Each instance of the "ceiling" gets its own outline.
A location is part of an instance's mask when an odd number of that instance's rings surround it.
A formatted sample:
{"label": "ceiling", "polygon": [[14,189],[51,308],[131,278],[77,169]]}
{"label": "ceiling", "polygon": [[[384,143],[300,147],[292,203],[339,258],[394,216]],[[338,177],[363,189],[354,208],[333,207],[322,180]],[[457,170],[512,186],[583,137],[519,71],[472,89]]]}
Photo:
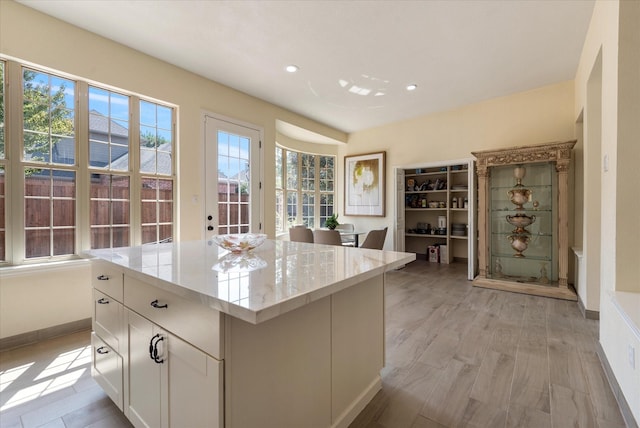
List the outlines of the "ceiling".
{"label": "ceiling", "polygon": [[[23,4],[175,65],[343,131],[353,132],[573,79],[594,5],[594,0],[544,0],[306,1],[86,0],[18,0]],[[288,64],[298,65],[299,71],[293,74],[283,71]],[[419,86],[410,92],[404,88],[413,83]]]}

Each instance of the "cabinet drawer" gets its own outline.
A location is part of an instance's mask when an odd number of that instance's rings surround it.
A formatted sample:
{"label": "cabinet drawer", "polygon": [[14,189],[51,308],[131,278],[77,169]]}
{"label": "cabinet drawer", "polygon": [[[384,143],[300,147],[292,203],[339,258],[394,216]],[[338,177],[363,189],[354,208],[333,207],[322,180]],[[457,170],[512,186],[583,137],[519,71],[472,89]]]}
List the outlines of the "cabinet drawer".
{"label": "cabinet drawer", "polygon": [[203,305],[186,299],[131,277],[125,275],[124,282],[124,298],[125,306],[157,324],[162,328],[169,331],[178,337],[202,350],[217,359],[223,359],[223,339],[222,316],[220,312]]}
{"label": "cabinet drawer", "polygon": [[93,291],[94,296],[93,329],[99,337],[117,352],[122,352],[121,343],[123,336],[123,317],[124,319],[123,305],[119,302],[95,289]]}
{"label": "cabinet drawer", "polygon": [[92,287],[121,302],[123,301],[123,272],[109,264],[99,261],[92,261]]}
{"label": "cabinet drawer", "polygon": [[99,384],[120,410],[123,410],[123,362],[122,357],[93,332],[91,336],[92,348],[92,378]]}

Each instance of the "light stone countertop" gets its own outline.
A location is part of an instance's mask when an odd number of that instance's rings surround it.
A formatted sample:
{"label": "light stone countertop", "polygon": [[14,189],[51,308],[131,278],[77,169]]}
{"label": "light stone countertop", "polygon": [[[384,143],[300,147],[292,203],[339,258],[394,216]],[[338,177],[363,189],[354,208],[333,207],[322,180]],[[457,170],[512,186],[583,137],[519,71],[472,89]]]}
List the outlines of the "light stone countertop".
{"label": "light stone countertop", "polygon": [[87,251],[89,256],[119,265],[128,275],[183,297],[209,306],[224,313],[254,324],[262,322],[330,295],[363,281],[404,265],[414,260],[416,254],[274,240],[268,240],[245,257],[238,256],[220,248],[214,242],[201,240]]}

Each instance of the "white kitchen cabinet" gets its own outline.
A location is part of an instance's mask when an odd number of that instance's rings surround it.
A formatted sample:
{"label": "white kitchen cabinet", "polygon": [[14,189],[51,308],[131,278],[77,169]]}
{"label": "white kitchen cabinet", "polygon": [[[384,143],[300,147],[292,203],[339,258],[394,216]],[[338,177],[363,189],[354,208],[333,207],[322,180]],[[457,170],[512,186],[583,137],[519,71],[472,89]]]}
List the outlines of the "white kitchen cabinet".
{"label": "white kitchen cabinet", "polygon": [[132,311],[127,309],[127,327],[129,342],[127,369],[128,394],[125,409],[125,414],[135,427],[223,427],[222,410],[222,363],[164,330],[157,325]]}
{"label": "white kitchen cabinet", "polygon": [[117,406],[122,410],[124,402],[123,379],[123,361],[122,354],[124,319],[123,320],[124,311],[122,303],[123,291],[123,273],[103,263],[93,263],[92,268],[93,299],[92,334],[92,352],[93,356],[91,369],[93,377]]}

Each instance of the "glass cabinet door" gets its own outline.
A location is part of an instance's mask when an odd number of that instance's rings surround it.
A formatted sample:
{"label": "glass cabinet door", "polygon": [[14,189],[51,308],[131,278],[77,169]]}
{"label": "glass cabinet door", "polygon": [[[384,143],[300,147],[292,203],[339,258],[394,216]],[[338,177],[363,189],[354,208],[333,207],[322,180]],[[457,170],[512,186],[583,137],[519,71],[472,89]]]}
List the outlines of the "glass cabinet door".
{"label": "glass cabinet door", "polygon": [[507,279],[512,281],[542,285],[558,283],[557,260],[557,187],[556,183],[557,175],[554,165],[549,162],[520,165],[497,166],[491,168],[490,176],[489,221],[489,267],[488,277],[495,279]]}

